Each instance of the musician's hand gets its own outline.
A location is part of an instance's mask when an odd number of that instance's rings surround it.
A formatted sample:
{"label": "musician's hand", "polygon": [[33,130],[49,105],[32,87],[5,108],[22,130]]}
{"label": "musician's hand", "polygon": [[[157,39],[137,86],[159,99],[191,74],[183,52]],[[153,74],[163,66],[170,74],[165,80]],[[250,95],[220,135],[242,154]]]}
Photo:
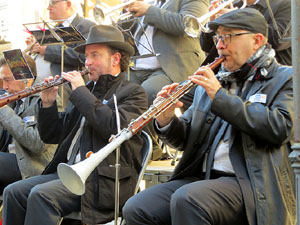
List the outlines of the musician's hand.
{"label": "musician's hand", "polygon": [[128,5],[127,10],[128,12],[132,12],[134,13],[134,17],[138,17],[143,16],[147,13],[148,10],[151,5],[152,4],[147,3],[143,1],[137,1],[135,2],[131,3],[133,4]]}
{"label": "musician's hand", "polygon": [[48,46],[42,46],[38,43],[35,43],[32,48],[30,52],[32,54],[39,53],[40,55],[44,55],[46,50],[46,47]]}
{"label": "musician's hand", "polygon": [[25,42],[27,46],[32,44],[36,41],[35,40],[33,36],[30,36],[26,38]]}
{"label": "musician's hand", "polygon": [[[179,108],[183,106],[183,103],[179,101],[178,101],[170,107],[159,116],[156,119],[156,120],[160,126],[161,127],[163,127],[170,123],[175,114],[175,108]],[[168,99],[169,94],[179,85],[178,83],[174,83],[170,85],[168,85],[163,87],[161,91],[157,93],[157,96],[153,103],[154,104],[155,104],[164,98],[164,99]]]}
{"label": "musician's hand", "polygon": [[[56,86],[52,88],[44,91],[42,91],[40,96],[42,101],[42,107],[45,108],[51,107],[53,104],[55,102],[58,91],[58,86]],[[44,79],[44,83],[48,83],[53,81],[54,80],[52,76],[49,77]],[[57,75],[56,74],[55,79],[59,79],[59,76]]]}
{"label": "musician's hand", "polygon": [[189,76],[189,79],[194,83],[203,87],[210,98],[212,100],[214,99],[215,95],[220,88],[222,87],[220,83],[217,79],[214,73],[209,67],[205,66],[202,67],[201,67],[191,76]]}
{"label": "musician's hand", "polygon": [[67,73],[63,72],[62,75],[62,77],[71,83],[72,89],[73,91],[77,88],[81,86],[85,86],[85,83],[83,79],[81,74],[77,71],[72,71]]}
{"label": "musician's hand", "polygon": [[[217,13],[212,16],[211,16],[209,20],[212,21],[217,18],[224,14],[236,9],[238,8],[234,7],[232,3],[231,3],[225,8],[220,9]],[[209,7],[209,11],[211,11],[219,6],[219,4],[220,4],[218,0],[211,2],[211,5]],[[213,2],[218,2],[216,3]]]}

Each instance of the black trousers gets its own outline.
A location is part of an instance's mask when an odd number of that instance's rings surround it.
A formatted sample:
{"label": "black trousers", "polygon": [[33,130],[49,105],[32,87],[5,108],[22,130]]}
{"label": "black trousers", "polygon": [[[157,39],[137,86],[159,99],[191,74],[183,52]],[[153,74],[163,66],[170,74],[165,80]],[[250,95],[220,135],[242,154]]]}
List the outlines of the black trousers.
{"label": "black trousers", "polygon": [[9,185],[4,189],[3,198],[3,210],[2,214],[3,218],[3,225],[56,225],[60,223],[61,218],[72,212],[80,211],[80,205],[81,197],[70,192],[62,183],[58,178],[58,174],[50,174],[46,175],[42,175],[29,178],[14,183]]}
{"label": "black trousers", "polygon": [[218,177],[220,178],[210,180],[196,181],[193,179],[178,180],[156,185],[139,193],[128,200],[123,209],[123,216],[128,225],[171,225],[206,225],[210,224],[223,225],[248,225],[241,190],[237,181],[236,177]]}
{"label": "black trousers", "polygon": [[10,184],[14,182],[22,179],[22,178],[17,162],[16,155],[11,153],[5,152],[0,152],[0,163],[1,167],[0,174],[0,194],[2,194],[5,187]]}

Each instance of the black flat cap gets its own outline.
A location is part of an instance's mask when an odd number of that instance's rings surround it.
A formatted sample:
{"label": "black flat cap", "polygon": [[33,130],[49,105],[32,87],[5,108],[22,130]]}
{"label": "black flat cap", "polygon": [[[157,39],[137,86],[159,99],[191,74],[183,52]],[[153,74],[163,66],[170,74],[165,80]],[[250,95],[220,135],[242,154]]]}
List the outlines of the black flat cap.
{"label": "black flat cap", "polygon": [[260,33],[264,35],[266,38],[268,35],[268,25],[264,17],[258,10],[251,8],[245,8],[243,9],[239,9],[226,13],[221,16],[210,22],[209,23],[208,25],[211,30],[215,31],[217,30],[219,26],[221,26],[240,29],[246,30],[255,33]]}

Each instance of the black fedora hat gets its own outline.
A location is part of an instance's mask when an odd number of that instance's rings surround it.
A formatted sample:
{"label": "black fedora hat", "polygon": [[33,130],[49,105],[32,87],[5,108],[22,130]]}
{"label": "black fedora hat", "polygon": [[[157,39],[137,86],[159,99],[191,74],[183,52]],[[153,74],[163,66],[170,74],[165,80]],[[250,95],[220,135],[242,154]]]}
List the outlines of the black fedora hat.
{"label": "black fedora hat", "polygon": [[92,27],[91,27],[89,32],[88,37],[85,43],[76,47],[75,50],[76,51],[80,53],[85,53],[85,48],[87,45],[94,44],[103,44],[120,50],[124,50],[125,52],[129,53],[130,56],[134,55],[135,51],[134,49],[129,43],[125,42],[124,37],[121,31],[115,27],[110,25],[96,25]]}

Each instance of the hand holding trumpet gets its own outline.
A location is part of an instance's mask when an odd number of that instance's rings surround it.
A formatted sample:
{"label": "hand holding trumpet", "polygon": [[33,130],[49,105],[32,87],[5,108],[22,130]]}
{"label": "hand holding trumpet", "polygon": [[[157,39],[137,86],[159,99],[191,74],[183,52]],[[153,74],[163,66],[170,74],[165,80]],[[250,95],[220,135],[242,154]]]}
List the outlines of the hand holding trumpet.
{"label": "hand holding trumpet", "polygon": [[26,51],[25,49],[24,52],[29,52],[29,54],[37,54],[44,55],[46,50],[46,46],[42,46],[35,40],[33,36],[29,36],[31,37],[27,37],[26,41],[25,41],[27,45]]}
{"label": "hand holding trumpet", "polygon": [[136,17],[144,16],[147,12],[149,8],[152,5],[148,3],[143,1],[144,0],[138,0],[128,5],[126,8],[127,11],[130,12],[134,13],[133,16]]}
{"label": "hand holding trumpet", "polygon": [[[212,21],[220,16],[233,10],[238,9],[234,7],[232,3],[230,3],[226,8],[222,8],[215,14],[210,17],[209,20]],[[209,11],[211,11],[219,7],[220,3],[220,0],[214,0],[210,3],[209,7]]]}

